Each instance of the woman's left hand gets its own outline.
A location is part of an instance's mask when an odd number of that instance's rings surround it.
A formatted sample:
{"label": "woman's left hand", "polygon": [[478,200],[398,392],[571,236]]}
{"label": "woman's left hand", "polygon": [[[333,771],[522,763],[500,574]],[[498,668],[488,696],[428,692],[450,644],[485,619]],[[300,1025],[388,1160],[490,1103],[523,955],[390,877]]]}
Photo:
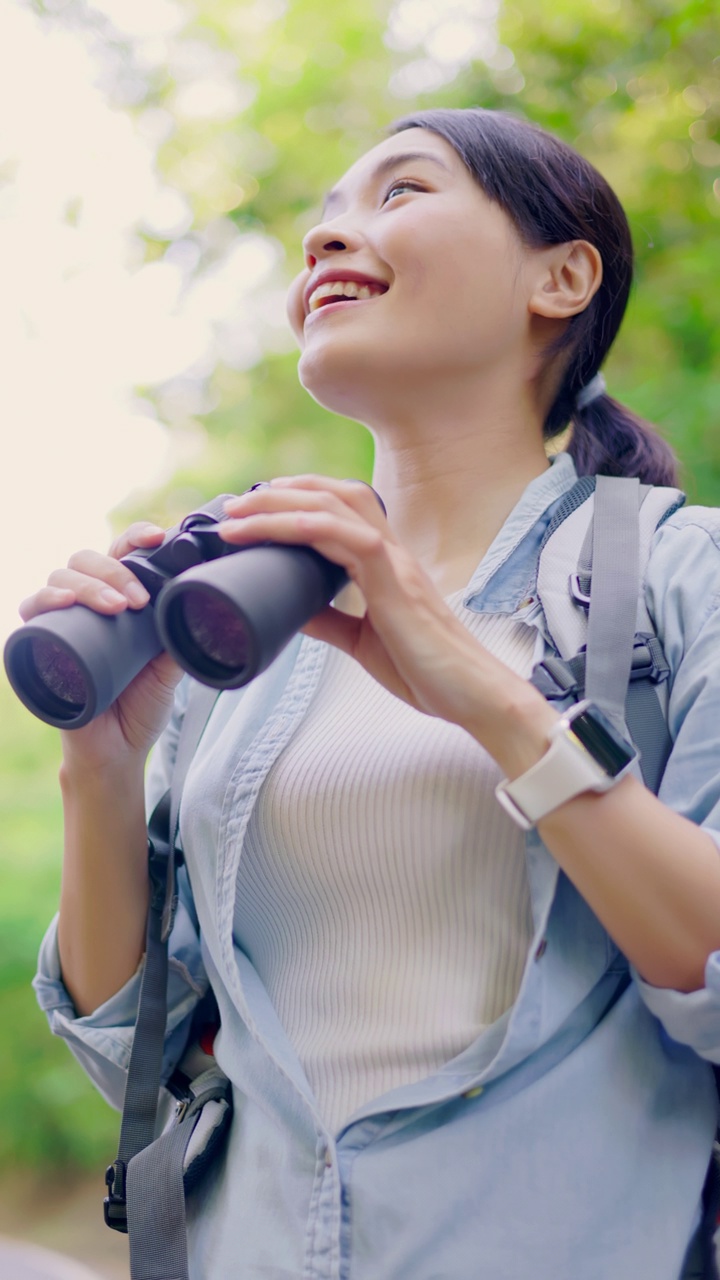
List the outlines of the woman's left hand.
{"label": "woman's left hand", "polygon": [[364,597],[367,612],[359,618],[330,605],[303,628],[307,634],[337,646],[357,660],[384,687],[420,711],[455,722],[477,734],[477,724],[495,718],[509,698],[537,697],[539,711],[548,706],[536,691],[480,645],[449,608],[420,564],[395,538],[372,490],[367,484],[312,475],[277,479],[226,503],[228,519],[221,524],[221,536],[233,545],[270,541],[310,546],[327,558],[343,566]]}

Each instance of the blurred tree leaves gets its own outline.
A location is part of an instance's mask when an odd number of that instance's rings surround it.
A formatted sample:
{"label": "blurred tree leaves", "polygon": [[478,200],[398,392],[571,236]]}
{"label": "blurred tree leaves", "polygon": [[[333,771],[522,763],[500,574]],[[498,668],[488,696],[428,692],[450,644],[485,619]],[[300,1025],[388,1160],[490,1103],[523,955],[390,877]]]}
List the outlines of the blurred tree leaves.
{"label": "blurred tree leaves", "polygon": [[60,746],[57,732],[31,719],[4,681],[0,683],[0,811],[4,817],[0,829],[0,864],[3,890],[0,900],[0,1017],[4,1026],[0,1059],[0,1091],[5,1101],[0,1128],[0,1169],[7,1174],[21,1166],[101,1169],[116,1148],[119,1119],[94,1091],[61,1041],[52,1039],[30,989],[40,938],[57,908],[62,820],[57,774]]}
{"label": "blurred tree leaves", "polygon": [[[696,0],[680,5],[664,0],[557,0],[552,9],[524,0],[496,6],[491,0],[448,0],[439,6],[422,0],[355,0],[329,7],[325,0],[293,0],[268,4],[195,1],[163,76],[155,78],[136,115],[153,107],[169,114],[173,130],[158,151],[163,172],[191,201],[201,272],[228,237],[262,233],[281,246],[285,258],[274,285],[285,284],[300,265],[300,239],[316,215],[321,195],[362,150],[376,142],[392,119],[419,106],[476,104],[518,112],[558,133],[589,157],[613,183],[630,216],[638,255],[637,284],[623,332],[608,367],[613,391],[660,425],[682,456],[691,497],[708,502],[720,501],[720,389],[716,376],[720,338],[720,293],[713,286],[720,269],[720,14],[715,3]],[[265,354],[238,372],[222,357],[203,377],[207,450],[176,478],[174,509],[193,492],[243,487],[259,475],[307,468],[368,475],[371,453],[359,430],[310,403],[292,375],[291,343],[276,318],[263,337]],[[241,86],[235,115],[202,103],[198,83]],[[186,412],[182,395],[173,399],[174,420],[181,426]],[[148,389],[163,414],[169,388]],[[152,251],[166,254],[174,248],[162,243]]]}

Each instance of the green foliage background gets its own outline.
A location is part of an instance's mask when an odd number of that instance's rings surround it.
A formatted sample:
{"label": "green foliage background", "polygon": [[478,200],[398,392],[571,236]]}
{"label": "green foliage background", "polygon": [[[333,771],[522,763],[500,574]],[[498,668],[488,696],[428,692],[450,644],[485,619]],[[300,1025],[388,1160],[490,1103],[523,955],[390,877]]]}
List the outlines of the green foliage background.
{"label": "green foliage background", "polygon": [[[638,253],[637,285],[621,337],[606,371],[614,394],[660,426],[680,454],[691,499],[720,502],[720,290],[720,13],[714,0],[575,0],[513,0],[498,7],[495,48],[491,40],[482,57],[439,63],[431,51],[402,38],[402,16],[450,21],[454,5],[413,0],[287,0],[186,0],[186,25],[172,39],[166,67],[142,68],[131,45],[79,0],[34,5],[46,21],[93,30],[117,57],[117,103],[139,118],[151,110],[169,113],[174,127],[159,148],[159,164],[168,181],[186,193],[194,211],[193,229],[184,236],[196,246],[198,273],[210,268],[234,237],[265,234],[282,247],[282,275],[287,281],[300,266],[300,237],[312,223],[322,193],[393,118],[419,107],[480,105],[520,112],[574,144],[610,179],[629,213]],[[0,1074],[0,1167],[101,1168],[112,1152],[117,1120],[94,1095],[62,1044],[51,1040],[29,990],[37,946],[58,898],[61,828],[56,779],[57,734],[33,721],[2,685],[0,689],[0,868],[0,1023],[4,1030]],[[175,431],[203,431],[204,450],[143,513],[169,521],[199,496],[241,489],[259,477],[308,469],[368,477],[372,459],[363,430],[316,407],[299,388],[286,335],[258,315],[265,354],[248,368],[221,361],[179,382],[141,389]],[[246,85],[248,105],[233,119],[188,119],[176,110],[177,94],[188,80],[187,64],[204,52],[210,66],[226,67]],[[137,228],[148,260],[161,258],[174,247]],[[115,517],[120,527],[134,511],[131,503]]]}

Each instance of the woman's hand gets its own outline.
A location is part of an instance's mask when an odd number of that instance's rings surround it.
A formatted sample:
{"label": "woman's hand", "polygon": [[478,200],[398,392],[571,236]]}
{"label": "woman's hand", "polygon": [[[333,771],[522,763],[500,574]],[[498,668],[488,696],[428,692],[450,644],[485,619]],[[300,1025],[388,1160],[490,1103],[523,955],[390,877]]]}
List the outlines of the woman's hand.
{"label": "woman's hand", "polygon": [[[64,758],[86,768],[101,768],[108,764],[119,765],[130,758],[145,757],[167,722],[172,705],[175,687],[183,672],[166,653],[161,653],[139,673],[107,711],[84,727],[63,733]],[[67,567],[50,573],[47,585],[21,603],[20,614],[25,623],[44,612],[81,604],[101,614],[113,616],[127,609],[141,610],[150,600],[144,585],[119,560],[134,549],[156,547],[165,536],[159,527],[146,523],[135,523],[114,541],[107,556],[91,550],[79,551],[72,556]]]}
{"label": "woman's hand", "polygon": [[357,617],[330,606],[303,628],[309,634],[339,647],[360,662],[366,670],[388,690],[422,712],[460,724],[483,740],[482,724],[495,722],[502,705],[536,697],[539,717],[547,724],[556,717],[536,691],[481,647],[446,604],[420,564],[397,542],[369,485],[310,475],[275,480],[225,504],[229,519],[221,525],[221,537],[236,546],[265,540],[307,545],[345,568],[367,603],[364,616]]}

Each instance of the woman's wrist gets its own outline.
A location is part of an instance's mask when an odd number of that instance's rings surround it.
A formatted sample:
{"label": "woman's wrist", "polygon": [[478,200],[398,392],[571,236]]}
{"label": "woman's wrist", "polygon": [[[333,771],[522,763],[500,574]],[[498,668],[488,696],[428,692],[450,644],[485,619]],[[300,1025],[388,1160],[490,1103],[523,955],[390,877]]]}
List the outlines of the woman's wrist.
{"label": "woman's wrist", "polygon": [[104,761],[86,757],[81,753],[65,751],[59,770],[59,780],[64,803],[71,803],[85,799],[94,800],[100,797],[119,797],[126,803],[129,796],[138,795],[142,804],[144,789],[144,776],[147,753],[134,753]]}
{"label": "woman's wrist", "polygon": [[514,779],[536,764],[548,749],[550,732],[560,716],[533,686],[500,663],[492,661],[499,670],[476,672],[473,688],[467,702],[467,712],[461,724],[494,758],[507,778]]}

